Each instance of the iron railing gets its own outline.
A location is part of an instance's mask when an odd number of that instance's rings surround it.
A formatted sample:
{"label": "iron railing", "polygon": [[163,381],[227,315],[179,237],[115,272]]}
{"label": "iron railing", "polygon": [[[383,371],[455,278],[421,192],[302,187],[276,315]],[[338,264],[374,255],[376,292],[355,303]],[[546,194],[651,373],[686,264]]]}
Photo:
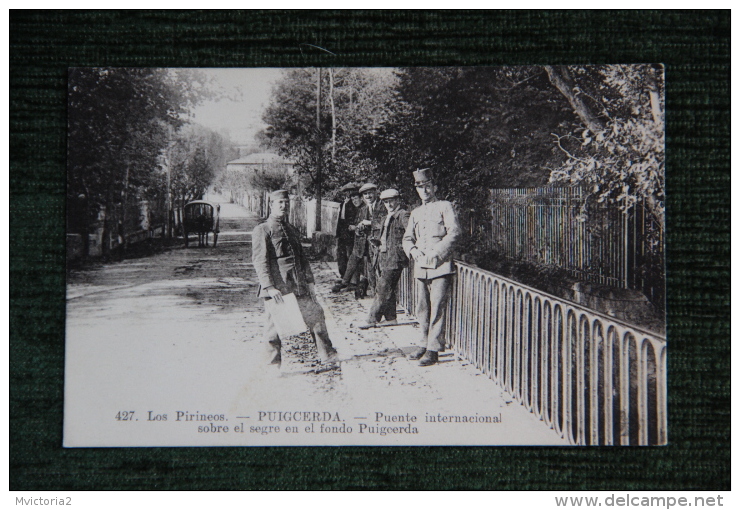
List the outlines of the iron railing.
{"label": "iron railing", "polygon": [[[500,387],[573,445],[659,445],[667,442],[666,338],[456,260],[456,276],[448,309],[447,342],[457,353],[495,381]],[[408,311],[415,310],[416,292],[411,267],[404,272],[398,291],[399,304]]]}
{"label": "iron railing", "polygon": [[[587,192],[577,187],[549,188],[491,189],[490,234],[481,236],[481,242],[507,259],[517,260],[564,269],[580,280],[641,291],[659,308],[663,309],[664,291],[663,244],[662,231],[640,201],[626,215],[616,206],[596,203],[586,208]],[[471,235],[479,227],[477,214],[470,214]]]}

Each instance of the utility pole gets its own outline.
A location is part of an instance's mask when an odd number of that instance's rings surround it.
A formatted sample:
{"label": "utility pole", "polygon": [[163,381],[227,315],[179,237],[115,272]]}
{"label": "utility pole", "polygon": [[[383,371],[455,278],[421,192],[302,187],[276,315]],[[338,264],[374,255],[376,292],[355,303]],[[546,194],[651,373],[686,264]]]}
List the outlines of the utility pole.
{"label": "utility pole", "polygon": [[320,232],[321,228],[322,212],[321,208],[322,202],[322,168],[323,164],[322,151],[322,142],[320,118],[321,100],[321,76],[322,72],[321,68],[317,68],[316,119],[316,149],[317,153],[316,190],[315,232]]}

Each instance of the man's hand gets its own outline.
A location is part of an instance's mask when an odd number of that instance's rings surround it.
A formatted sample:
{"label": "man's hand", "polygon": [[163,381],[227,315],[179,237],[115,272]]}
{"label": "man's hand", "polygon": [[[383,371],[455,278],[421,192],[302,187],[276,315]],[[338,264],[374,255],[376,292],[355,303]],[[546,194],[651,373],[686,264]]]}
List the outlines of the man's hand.
{"label": "man's hand", "polygon": [[310,296],[313,301],[317,303],[317,298],[315,290],[315,284],[311,283],[308,284],[308,289]]}
{"label": "man's hand", "polygon": [[281,304],[284,302],[281,291],[274,287],[269,287],[264,290],[268,293],[269,297],[273,299],[277,303]]}
{"label": "man's hand", "polygon": [[425,255],[423,251],[416,247],[414,247],[410,252],[411,256],[413,257],[414,261],[418,263],[423,260],[424,260]]}

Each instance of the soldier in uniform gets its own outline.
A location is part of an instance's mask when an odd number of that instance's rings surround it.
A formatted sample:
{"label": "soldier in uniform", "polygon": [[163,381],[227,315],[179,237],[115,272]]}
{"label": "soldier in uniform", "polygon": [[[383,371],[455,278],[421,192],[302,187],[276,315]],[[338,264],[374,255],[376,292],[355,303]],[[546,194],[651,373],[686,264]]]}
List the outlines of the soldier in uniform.
{"label": "soldier in uniform", "polygon": [[434,365],[438,360],[438,353],[445,349],[445,312],[449,298],[454,270],[452,259],[455,245],[460,233],[457,217],[450,202],[438,200],[436,196],[436,186],[430,169],[421,169],[413,172],[417,192],[422,201],[422,205],[412,211],[403,239],[403,249],[408,256],[414,259],[414,274],[418,296],[416,315],[422,330],[422,346],[418,348],[410,355],[410,359],[420,359],[420,366]]}
{"label": "soldier in uniform", "polygon": [[376,274],[376,292],[365,324],[361,325],[360,329],[366,329],[376,326],[384,315],[388,325],[396,322],[396,290],[403,268],[408,265],[408,259],[402,248],[403,237],[409,220],[409,213],[401,207],[399,193],[396,189],[387,189],[380,194],[380,199],[387,210],[387,214],[380,223],[380,233],[369,241],[375,246],[375,256],[372,266]]}
{"label": "soldier in uniform", "polygon": [[[294,293],[304,321],[309,327],[322,363],[330,363],[336,359],[336,353],[328,334],[323,310],[317,301],[315,292],[314,279],[309,263],[303,251],[299,231],[288,222],[290,202],[287,190],[279,190],[270,193],[270,215],[266,221],[256,226],[252,235],[252,261],[259,280],[258,296],[264,300],[275,300],[278,304],[283,302],[283,294]],[[266,330],[265,337],[270,364],[281,365],[281,342],[273,322],[279,317],[272,317],[265,305]]]}

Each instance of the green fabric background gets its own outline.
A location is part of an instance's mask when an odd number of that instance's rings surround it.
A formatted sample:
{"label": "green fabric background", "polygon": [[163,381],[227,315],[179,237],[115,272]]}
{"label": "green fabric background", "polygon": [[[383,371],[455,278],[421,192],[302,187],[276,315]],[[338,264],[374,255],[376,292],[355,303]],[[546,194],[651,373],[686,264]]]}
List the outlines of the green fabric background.
{"label": "green fabric background", "polygon": [[[10,486],[11,490],[92,489],[337,489],[341,488],[476,489],[730,489],[730,12],[534,12],[528,11],[480,12],[94,12],[10,11]],[[62,449],[65,295],[64,194],[65,184],[66,75],[68,66],[350,66],[635,63],[665,63],[667,90],[667,212],[669,381],[669,445],[665,447],[543,448],[539,447],[293,448],[140,448]],[[337,53],[334,57],[299,43],[316,44]]]}

